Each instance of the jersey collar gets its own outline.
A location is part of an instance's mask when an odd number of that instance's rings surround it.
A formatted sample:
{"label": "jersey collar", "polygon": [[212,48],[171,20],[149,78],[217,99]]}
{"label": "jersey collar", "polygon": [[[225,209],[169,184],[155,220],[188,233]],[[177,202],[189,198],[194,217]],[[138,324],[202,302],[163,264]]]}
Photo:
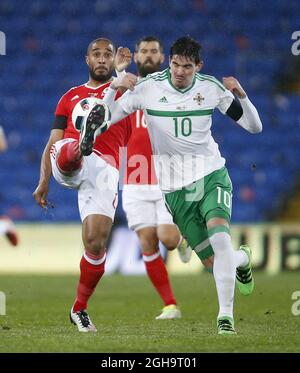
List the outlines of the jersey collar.
{"label": "jersey collar", "polygon": [[195,75],[192,83],[191,86],[188,87],[184,89],[179,89],[174,86],[172,82],[171,77],[170,68],[168,68],[167,71],[167,75],[168,81],[172,88],[181,93],[185,93],[193,88],[194,85],[196,80],[196,73]]}
{"label": "jersey collar", "polygon": [[110,81],[107,82],[102,84],[97,87],[93,87],[88,85],[88,83],[85,83],[84,86],[89,89],[96,90],[103,86],[108,85],[106,84],[110,83]]}

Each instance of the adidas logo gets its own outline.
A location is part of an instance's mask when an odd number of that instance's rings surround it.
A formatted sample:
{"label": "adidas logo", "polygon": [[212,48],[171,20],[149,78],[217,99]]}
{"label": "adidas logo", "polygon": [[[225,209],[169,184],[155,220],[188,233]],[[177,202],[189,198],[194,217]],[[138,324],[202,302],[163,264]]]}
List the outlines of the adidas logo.
{"label": "adidas logo", "polygon": [[158,101],[164,103],[168,103],[168,101],[165,96],[163,97]]}

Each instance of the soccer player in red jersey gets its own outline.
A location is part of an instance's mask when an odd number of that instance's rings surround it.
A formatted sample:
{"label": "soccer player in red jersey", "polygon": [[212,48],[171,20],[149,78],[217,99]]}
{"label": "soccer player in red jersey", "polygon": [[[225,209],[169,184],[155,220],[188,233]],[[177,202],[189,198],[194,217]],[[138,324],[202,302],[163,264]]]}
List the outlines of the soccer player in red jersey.
{"label": "soccer player in red jersey", "polygon": [[[46,208],[48,204],[47,199],[49,182],[52,173],[58,183],[70,188],[78,189],[78,203],[80,215],[82,222],[82,236],[84,247],[84,252],[80,264],[80,277],[77,289],[77,296],[70,313],[70,321],[77,325],[79,332],[97,332],[96,328],[93,324],[87,312],[87,304],[105,270],[106,248],[106,243],[111,230],[117,204],[119,172],[119,148],[126,145],[131,133],[131,125],[126,123],[130,118],[126,118],[97,138],[92,147],[86,146],[92,136],[95,139],[97,128],[89,127],[85,120],[85,115],[95,103],[102,99],[112,80],[116,50],[112,42],[105,38],[99,38],[90,43],[87,50],[86,62],[89,68],[89,79],[87,83],[71,89],[62,96],[57,105],[54,122],[49,139],[42,156],[39,183],[33,194],[36,201],[41,207]],[[131,59],[131,52],[123,47],[123,57]],[[103,122],[108,119],[103,112]]]}
{"label": "soccer player in red jersey", "polygon": [[[135,231],[139,238],[146,270],[149,277],[164,303],[162,313],[155,319],[172,319],[181,317],[181,312],[178,307],[172,290],[165,264],[159,250],[158,244],[160,240],[169,251],[177,247],[183,261],[187,262],[191,254],[191,249],[187,247],[187,243],[182,237],[170,214],[166,208],[156,177],[152,157],[152,150],[147,128],[142,111],[138,111],[131,115],[132,125],[132,134],[127,146],[127,169],[125,174],[122,199],[123,207],[127,217],[129,228]],[[150,36],[143,38],[137,43],[134,58],[137,68],[139,77],[143,78],[149,74],[159,71],[164,60],[163,48],[160,40],[155,37]]]}

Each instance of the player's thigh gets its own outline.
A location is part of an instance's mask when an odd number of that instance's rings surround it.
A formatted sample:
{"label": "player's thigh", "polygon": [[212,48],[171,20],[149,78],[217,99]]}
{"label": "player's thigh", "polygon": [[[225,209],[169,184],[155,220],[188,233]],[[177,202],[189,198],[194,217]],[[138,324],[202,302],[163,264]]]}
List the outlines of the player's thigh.
{"label": "player's thigh", "polygon": [[220,169],[205,177],[205,194],[203,198],[199,203],[199,207],[200,215],[204,218],[206,222],[213,218],[222,218],[229,222],[230,222],[232,209],[232,184],[226,168]]}
{"label": "player's thigh", "polygon": [[127,219],[129,228],[135,231],[137,231],[147,227],[156,227],[156,212],[155,201],[147,201],[136,199],[133,197],[129,197],[123,192],[123,196],[122,198],[123,206]]}
{"label": "player's thigh", "polygon": [[83,161],[83,165],[80,170],[73,175],[71,176],[67,176],[61,173],[58,168],[56,163],[56,159],[59,152],[63,145],[64,145],[70,142],[76,141],[75,139],[71,138],[68,138],[60,140],[53,144],[50,150],[50,157],[52,172],[52,174],[56,181],[60,184],[68,188],[72,188],[76,189],[79,187],[83,180],[85,176],[85,160]]}
{"label": "player's thigh", "polygon": [[[118,171],[108,164],[98,156],[92,154],[88,157],[83,157],[88,159],[87,175],[85,180],[81,184],[78,190],[78,204],[81,220],[84,221],[88,215],[103,215],[109,217],[113,222],[118,201]],[[98,179],[102,181],[97,182]]]}
{"label": "player's thigh", "polygon": [[118,201],[118,196],[117,191],[109,190],[104,192],[100,192],[92,186],[85,182],[81,184],[81,185],[78,191],[78,203],[79,211],[82,222],[90,215],[103,215],[110,218],[113,222]]}
{"label": "player's thigh", "polygon": [[165,195],[166,204],[172,214],[174,222],[178,227],[181,233],[187,240],[190,246],[197,254],[200,258],[202,260],[206,259],[213,254],[213,252],[209,242],[207,230],[205,222],[201,217],[198,210],[198,201],[193,201],[186,196],[189,195],[189,191],[183,189]]}

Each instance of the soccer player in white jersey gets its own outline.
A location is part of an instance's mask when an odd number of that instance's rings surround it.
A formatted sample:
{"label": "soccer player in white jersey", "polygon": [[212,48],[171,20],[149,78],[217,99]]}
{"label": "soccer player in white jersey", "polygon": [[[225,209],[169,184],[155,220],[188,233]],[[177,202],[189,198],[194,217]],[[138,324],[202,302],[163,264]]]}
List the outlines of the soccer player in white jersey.
{"label": "soccer player in white jersey", "polygon": [[[122,197],[123,207],[127,217],[129,228],[136,232],[140,242],[143,258],[148,276],[159,294],[164,304],[162,312],[156,319],[173,319],[181,317],[181,312],[178,307],[169,279],[165,264],[159,250],[158,244],[160,240],[169,251],[178,247],[180,258],[185,262],[189,261],[192,251],[181,235],[165,205],[161,190],[158,185],[152,160],[152,151],[146,123],[142,111],[138,110],[131,116],[132,128],[131,136],[127,146],[127,158]],[[160,40],[155,37],[149,36],[143,38],[137,42],[134,57],[138,72],[139,78],[143,78],[149,74],[159,71],[164,60],[163,48]]]}
{"label": "soccer player in white jersey", "polygon": [[[231,244],[230,229],[232,190],[232,184],[225,166],[225,160],[220,154],[218,147],[211,134],[212,112],[216,108],[234,120],[250,133],[258,133],[262,131],[262,124],[256,109],[237,80],[233,77],[223,78],[223,84],[213,77],[199,73],[203,65],[201,58],[201,46],[191,37],[183,37],[175,41],[170,50],[169,63],[170,67],[162,72],[152,74],[136,83],[136,77],[130,74],[113,82],[107,92],[105,98],[112,114],[111,120],[112,124],[139,109],[144,111],[154,155],[157,175],[161,189],[174,221],[193,249],[197,252],[206,250],[210,245],[214,253],[213,273],[216,285],[219,304],[219,311],[217,319],[218,334],[235,334],[233,314],[233,306],[236,266],[240,272],[239,281],[251,292],[253,288],[253,282],[251,270],[251,253],[249,249],[234,251]],[[98,122],[98,112],[104,112],[100,104],[90,112],[89,120]],[[114,103],[115,91],[119,86],[130,90]]]}

